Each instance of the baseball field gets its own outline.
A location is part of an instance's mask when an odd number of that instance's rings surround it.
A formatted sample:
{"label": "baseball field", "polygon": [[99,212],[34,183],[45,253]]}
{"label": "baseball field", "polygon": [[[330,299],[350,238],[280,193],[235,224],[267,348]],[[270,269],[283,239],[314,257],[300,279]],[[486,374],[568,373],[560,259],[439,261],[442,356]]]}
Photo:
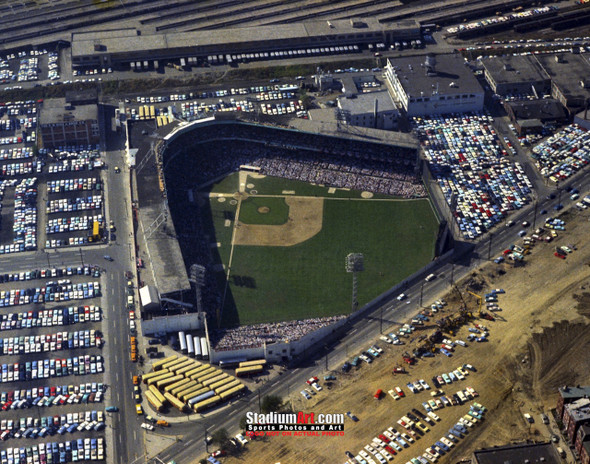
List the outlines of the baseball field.
{"label": "baseball field", "polygon": [[351,311],[352,275],[345,271],[346,256],[350,253],[364,253],[364,271],[358,275],[358,301],[361,306],[421,268],[433,259],[438,223],[428,199],[406,200],[363,192],[331,188],[241,171],[230,175],[201,192],[201,197],[207,197],[211,220],[203,221],[210,229],[211,248],[217,249],[218,281],[223,298],[221,318],[222,327],[344,314]]}

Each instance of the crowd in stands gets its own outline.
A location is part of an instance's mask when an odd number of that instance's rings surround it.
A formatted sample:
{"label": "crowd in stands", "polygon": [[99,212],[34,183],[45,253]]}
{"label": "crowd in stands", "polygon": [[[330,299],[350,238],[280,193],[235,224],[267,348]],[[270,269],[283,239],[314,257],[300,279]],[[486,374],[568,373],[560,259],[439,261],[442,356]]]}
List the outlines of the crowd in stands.
{"label": "crowd in stands", "polygon": [[[243,165],[259,167],[261,174],[341,188],[347,188],[409,198],[425,196],[425,191],[419,175],[415,174],[416,149],[338,138],[245,123],[217,123],[213,125],[206,123],[172,140],[160,159],[162,165],[167,165],[169,156],[182,156],[168,166],[167,173],[171,208],[175,208],[177,198],[186,203],[186,191],[237,170]],[[296,340],[311,332],[340,320],[342,316],[253,325],[217,331],[214,337],[216,350],[224,350],[259,347],[264,343],[274,343],[286,340]],[[198,214],[175,214],[175,227],[182,248],[189,251],[191,261],[211,269],[218,260],[206,234],[205,218]],[[212,311],[222,303],[214,272],[206,272],[206,284],[201,291],[203,308]],[[198,208],[197,201],[192,206]]]}
{"label": "crowd in stands", "polygon": [[264,343],[268,344],[282,342],[299,340],[304,336],[321,328],[331,325],[340,320],[344,319],[347,316],[331,316],[333,317],[315,318],[301,320],[259,324],[228,329],[222,329],[214,331],[215,344],[215,350],[220,351],[261,347]]}

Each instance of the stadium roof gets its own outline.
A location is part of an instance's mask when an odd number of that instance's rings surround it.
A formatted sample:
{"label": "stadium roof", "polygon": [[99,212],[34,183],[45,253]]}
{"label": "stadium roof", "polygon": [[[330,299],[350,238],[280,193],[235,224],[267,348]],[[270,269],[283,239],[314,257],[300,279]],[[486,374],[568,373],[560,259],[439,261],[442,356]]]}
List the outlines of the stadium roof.
{"label": "stadium roof", "polygon": [[322,121],[295,118],[289,122],[289,126],[294,129],[304,132],[320,135],[351,139],[364,142],[391,145],[411,149],[419,149],[419,144],[416,138],[412,134],[392,131],[387,131]]}
{"label": "stadium roof", "polygon": [[451,95],[462,94],[483,93],[483,89],[473,74],[470,68],[466,66],[463,57],[458,54],[436,55],[436,63],[433,73],[426,73],[425,56],[416,56],[388,59],[394,69],[402,86],[409,97],[429,96],[435,93],[442,95]]}
{"label": "stadium roof", "polygon": [[534,464],[538,463],[551,464],[558,464],[562,462],[554,447],[550,442],[544,443],[528,443],[477,450],[474,453],[474,463],[481,464]]}

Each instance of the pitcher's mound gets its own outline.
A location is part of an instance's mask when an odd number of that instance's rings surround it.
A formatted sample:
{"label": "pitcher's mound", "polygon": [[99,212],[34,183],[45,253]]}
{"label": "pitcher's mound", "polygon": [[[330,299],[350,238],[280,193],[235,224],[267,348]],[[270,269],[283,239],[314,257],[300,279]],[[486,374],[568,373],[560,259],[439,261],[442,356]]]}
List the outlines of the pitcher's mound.
{"label": "pitcher's mound", "polygon": [[270,208],[266,206],[262,206],[257,209],[258,213],[262,214],[266,214],[270,212]]}

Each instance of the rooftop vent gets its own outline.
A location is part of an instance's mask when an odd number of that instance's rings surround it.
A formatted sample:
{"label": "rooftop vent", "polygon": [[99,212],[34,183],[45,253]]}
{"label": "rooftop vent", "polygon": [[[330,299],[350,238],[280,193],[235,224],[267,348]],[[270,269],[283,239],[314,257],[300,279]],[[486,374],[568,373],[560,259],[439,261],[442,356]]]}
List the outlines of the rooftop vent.
{"label": "rooftop vent", "polygon": [[355,19],[351,18],[350,21],[351,26],[354,28],[362,28],[367,27],[366,23],[359,19]]}
{"label": "rooftop vent", "polygon": [[334,28],[334,25],[330,22],[332,21],[327,21],[327,25],[331,28]]}
{"label": "rooftop vent", "polygon": [[555,62],[559,63],[563,63],[564,61],[562,56],[560,55],[555,55],[554,60],[555,58]]}

